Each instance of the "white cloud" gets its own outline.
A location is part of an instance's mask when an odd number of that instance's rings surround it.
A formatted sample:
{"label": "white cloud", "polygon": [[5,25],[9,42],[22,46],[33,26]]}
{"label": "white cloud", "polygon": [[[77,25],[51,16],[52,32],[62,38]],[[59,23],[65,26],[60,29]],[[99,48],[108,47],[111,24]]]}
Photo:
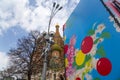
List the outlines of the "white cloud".
{"label": "white cloud", "polygon": [[57,22],[61,27],[60,33],[61,32],[62,34],[62,27],[70,15],[73,10],[76,6],[78,4],[79,0],[60,0],[62,1],[58,0],[36,0],[36,6],[34,6],[30,5],[30,4],[29,0],[1,0],[0,3],[0,32],[2,35],[2,31],[3,31],[13,26],[18,25],[27,31],[34,30],[47,31],[48,24],[49,18],[51,12],[50,12],[52,5],[53,2],[56,2],[63,6],[63,9],[55,16],[51,25],[51,30],[55,29],[54,27]]}
{"label": "white cloud", "polygon": [[7,68],[7,67],[9,60],[8,56],[3,52],[0,52],[0,70],[2,70],[6,68]]}

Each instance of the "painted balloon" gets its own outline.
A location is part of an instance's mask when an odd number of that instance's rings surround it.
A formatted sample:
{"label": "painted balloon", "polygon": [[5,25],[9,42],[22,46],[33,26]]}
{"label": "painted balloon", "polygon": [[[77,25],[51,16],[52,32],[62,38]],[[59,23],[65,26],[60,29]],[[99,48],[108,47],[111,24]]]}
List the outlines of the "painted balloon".
{"label": "painted balloon", "polygon": [[81,49],[83,53],[88,54],[86,53],[90,52],[91,48],[92,50],[93,45],[93,41],[92,37],[88,36],[84,38],[81,45]]}
{"label": "painted balloon", "polygon": [[100,58],[97,63],[97,69],[98,73],[102,75],[102,76],[106,76],[107,75],[111,72],[112,66],[111,61],[110,63],[109,59],[105,58]]}
{"label": "painted balloon", "polygon": [[85,56],[86,56],[80,49],[76,54],[75,60],[77,65],[79,66],[83,64],[85,60]]}
{"label": "painted balloon", "polygon": [[76,77],[76,80],[82,80],[78,77]]}
{"label": "painted balloon", "polygon": [[66,54],[68,50],[68,45],[66,45],[68,44],[64,45],[64,53]]}

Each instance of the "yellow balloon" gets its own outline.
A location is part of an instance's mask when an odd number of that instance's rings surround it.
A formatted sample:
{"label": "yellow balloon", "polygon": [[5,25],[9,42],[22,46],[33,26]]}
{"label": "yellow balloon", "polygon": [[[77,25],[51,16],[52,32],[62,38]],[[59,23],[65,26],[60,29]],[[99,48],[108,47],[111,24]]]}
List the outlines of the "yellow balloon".
{"label": "yellow balloon", "polygon": [[65,58],[65,67],[68,67],[68,60],[69,59]]}
{"label": "yellow balloon", "polygon": [[85,59],[85,54],[80,50],[76,53],[76,57],[75,60],[77,65],[79,66],[83,64]]}

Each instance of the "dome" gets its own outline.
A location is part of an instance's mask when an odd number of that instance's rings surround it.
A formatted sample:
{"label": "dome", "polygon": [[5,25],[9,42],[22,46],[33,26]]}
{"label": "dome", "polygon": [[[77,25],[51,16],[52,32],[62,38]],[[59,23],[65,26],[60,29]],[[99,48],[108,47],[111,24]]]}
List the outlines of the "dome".
{"label": "dome", "polygon": [[55,45],[52,45],[51,49],[52,51],[56,50],[61,52],[62,50],[62,48],[57,44],[53,44]]}

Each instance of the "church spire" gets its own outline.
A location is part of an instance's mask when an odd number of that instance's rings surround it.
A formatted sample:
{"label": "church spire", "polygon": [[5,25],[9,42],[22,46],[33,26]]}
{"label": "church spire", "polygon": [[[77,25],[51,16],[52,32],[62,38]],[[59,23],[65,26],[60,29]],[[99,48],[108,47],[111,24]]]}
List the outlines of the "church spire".
{"label": "church spire", "polygon": [[58,24],[54,27],[56,27],[56,31],[55,36],[57,36],[61,37],[59,31],[59,25]]}
{"label": "church spire", "polygon": [[63,46],[63,40],[60,34],[59,29],[60,26],[58,24],[54,27],[56,27],[56,31],[54,37],[54,42],[60,46]]}

